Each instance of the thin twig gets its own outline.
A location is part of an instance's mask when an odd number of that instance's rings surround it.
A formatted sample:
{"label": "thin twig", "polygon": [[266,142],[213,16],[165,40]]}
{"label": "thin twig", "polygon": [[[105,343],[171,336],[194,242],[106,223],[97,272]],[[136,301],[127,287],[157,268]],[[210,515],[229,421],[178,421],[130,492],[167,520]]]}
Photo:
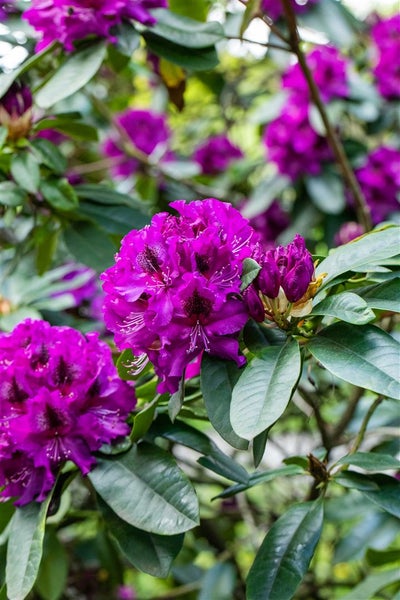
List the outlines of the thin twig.
{"label": "thin twig", "polygon": [[332,446],[332,438],[329,431],[328,425],[323,418],[319,408],[318,399],[314,393],[308,391],[301,386],[299,386],[297,391],[303,399],[313,410],[314,414],[321,437],[324,446],[328,453]]}
{"label": "thin twig", "polygon": [[359,402],[362,397],[364,393],[364,389],[360,388],[356,388],[352,397],[350,398],[346,408],[340,420],[334,428],[332,432],[332,440],[340,440],[341,436],[345,430],[347,426],[353,417]]}
{"label": "thin twig", "polygon": [[365,415],[363,420],[359,431],[352,447],[349,452],[349,454],[354,454],[359,448],[364,438],[367,428],[369,422],[372,416],[376,409],[381,403],[383,400],[383,396],[378,396],[370,407]]}

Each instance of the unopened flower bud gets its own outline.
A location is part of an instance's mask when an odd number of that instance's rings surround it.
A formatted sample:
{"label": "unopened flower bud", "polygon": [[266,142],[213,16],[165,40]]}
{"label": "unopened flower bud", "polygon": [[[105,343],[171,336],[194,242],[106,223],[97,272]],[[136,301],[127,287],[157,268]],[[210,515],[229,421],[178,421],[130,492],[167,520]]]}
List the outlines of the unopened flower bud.
{"label": "unopened flower bud", "polygon": [[3,97],[0,100],[0,124],[8,129],[8,139],[12,141],[25,137],[30,130],[32,119],[32,95],[28,86],[14,82]]}

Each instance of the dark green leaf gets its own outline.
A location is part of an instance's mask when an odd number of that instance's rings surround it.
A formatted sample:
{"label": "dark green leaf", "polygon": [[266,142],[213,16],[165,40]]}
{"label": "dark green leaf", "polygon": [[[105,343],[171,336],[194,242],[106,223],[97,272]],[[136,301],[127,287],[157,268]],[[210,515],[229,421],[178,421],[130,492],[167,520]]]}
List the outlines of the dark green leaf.
{"label": "dark green leaf", "polygon": [[323,330],[315,337],[310,340],[307,347],[316,359],[327,369],[337,377],[361,387],[392,398],[400,398],[399,367],[398,359],[400,348],[400,344],[391,336],[377,327],[369,325],[361,326],[356,326],[345,323],[336,323]]}
{"label": "dark green leaf", "polygon": [[118,516],[129,524],[149,532],[164,535],[181,533],[196,526],[198,522],[198,505],[196,496],[191,484],[170,455],[157,447],[146,443],[142,443],[123,455],[108,460],[100,459],[96,467],[88,476],[97,492]]}
{"label": "dark green leaf", "polygon": [[216,497],[219,498],[230,497],[240,492],[260,484],[268,482],[280,476],[291,476],[304,474],[304,468],[297,465],[288,465],[263,472],[255,472],[249,476],[247,483],[241,484],[240,483],[225,489],[222,493]]}
{"label": "dark green leaf", "polygon": [[49,179],[43,179],[40,185],[40,190],[44,197],[54,210],[62,212],[68,212],[74,210],[78,205],[78,199],[74,191],[74,188],[68,183],[67,179],[47,178]]}
{"label": "dark green leaf", "polygon": [[396,470],[400,470],[400,461],[394,457],[380,453],[364,452],[358,452],[353,454],[345,456],[338,461],[337,464],[348,464],[356,466],[369,471]]}
{"label": "dark green leaf", "polygon": [[184,539],[184,535],[180,534],[168,536],[159,535],[147,532],[130,525],[116,515],[105,502],[98,498],[99,506],[112,536],[117,542],[121,550],[130,563],[138,569],[155,577],[160,577],[165,578],[168,574],[173,561],[180,550]]}
{"label": "dark green leaf", "polygon": [[38,106],[45,109],[70,96],[76,92],[89,82],[99,69],[105,57],[106,49],[106,44],[102,41],[90,45],[67,56],[67,58],[54,74],[35,95],[35,101]]}
{"label": "dark green leaf", "polygon": [[30,144],[39,160],[42,163],[58,174],[63,175],[67,167],[67,162],[65,158],[54,144],[47,139],[37,138],[30,143]]}
{"label": "dark green leaf", "polygon": [[343,321],[359,325],[367,323],[375,318],[375,314],[369,307],[366,301],[355,293],[349,292],[345,292],[335,295],[329,296],[314,306],[310,316],[317,315],[326,315],[337,318]]}
{"label": "dark green leaf", "polygon": [[117,191],[105,185],[99,184],[81,184],[74,187],[79,198],[90,200],[91,202],[103,205],[118,205],[116,206],[124,205],[136,209],[141,208],[145,209],[143,203],[129,195]]}
{"label": "dark green leaf", "polygon": [[64,233],[64,239],[67,246],[72,255],[80,262],[100,272],[110,266],[114,261],[114,256],[116,249],[113,243],[95,226],[85,222],[71,223]]}
{"label": "dark green leaf", "polygon": [[154,416],[158,401],[158,398],[155,398],[151,403],[138,413],[135,415],[133,428],[130,437],[132,442],[136,442],[143,438],[152,424]]}
{"label": "dark green leaf", "polygon": [[14,207],[22,205],[26,201],[27,197],[26,192],[15,183],[11,181],[4,181],[0,183],[0,205]]}
{"label": "dark green leaf", "polygon": [[33,502],[17,509],[14,514],[11,522],[7,553],[6,578],[8,600],[22,600],[28,595],[36,580],[42,555],[46,515],[51,499],[51,493],[43,503]]}
{"label": "dark green leaf", "polygon": [[230,416],[233,429],[240,436],[246,439],[252,439],[275,423],[284,411],[291,397],[300,374],[301,366],[301,357],[298,342],[293,339],[289,339],[283,346],[272,346],[268,347],[248,364],[239,379],[233,390]]}
{"label": "dark green leaf", "polygon": [[250,258],[245,258],[243,262],[243,269],[241,279],[241,284],[240,291],[244,291],[254,280],[257,276],[261,268],[261,266],[254,260]]}
{"label": "dark green leaf", "polygon": [[26,151],[15,155],[11,162],[11,173],[16,183],[22,188],[28,192],[35,194],[38,190],[40,179],[40,172],[38,163],[35,157],[29,152]]}
{"label": "dark green leaf", "polygon": [[77,140],[94,141],[98,141],[98,133],[96,128],[88,124],[73,119],[72,113],[70,121],[64,118],[51,118],[43,119],[36,124],[34,129],[37,133],[45,129],[50,129],[55,130]]}
{"label": "dark green leaf", "polygon": [[314,503],[307,503],[295,505],[282,515],[269,531],[262,544],[247,578],[247,600],[291,600],[299,584],[307,571],[310,562],[321,534],[323,519],[323,506],[321,500]]}
{"label": "dark green leaf", "polygon": [[198,596],[198,600],[231,600],[234,596],[234,592],[236,580],[236,572],[234,566],[230,563],[220,563],[207,570],[202,583],[200,591]]}
{"label": "dark green leaf", "polygon": [[179,387],[177,391],[171,395],[168,404],[168,414],[172,422],[174,422],[180,411],[183,406],[185,397],[185,390],[184,377],[182,377],[179,383]]}
{"label": "dark green leaf", "polygon": [[127,57],[131,57],[134,51],[139,47],[140,43],[140,38],[139,34],[131,23],[127,21],[124,21],[115,27],[115,36],[117,40],[117,47],[120,52]]}
{"label": "dark green leaf", "polygon": [[400,581],[400,577],[399,568],[394,568],[396,569],[385,570],[368,575],[360,584],[354,587],[352,591],[345,595],[341,596],[341,600],[371,600],[376,597],[376,593],[393,583]]}
{"label": "dark green leaf", "polygon": [[220,41],[224,38],[224,32],[220,23],[211,21],[205,23],[162,9],[152,11],[157,20],[156,24],[151,27],[150,31],[162,38],[186,48],[196,49],[209,47]]}
{"label": "dark green leaf", "polygon": [[257,435],[253,440],[253,456],[254,466],[257,468],[261,461],[264,455],[266,446],[268,439],[269,429],[266,430]]}
{"label": "dark green leaf", "polygon": [[400,312],[400,277],[373,287],[368,287],[366,291],[361,290],[359,293],[365,300],[368,306],[375,309],[392,311],[395,312]]}
{"label": "dark green leaf", "polygon": [[55,531],[51,529],[45,537],[44,546],[43,558],[41,562],[37,580],[35,584],[35,588],[39,593],[43,600],[58,600],[62,596],[66,583],[68,572],[68,555],[64,546],[59,540]]}
{"label": "dark green leaf", "polygon": [[398,550],[377,550],[369,547],[366,554],[366,558],[368,563],[373,566],[380,566],[391,563],[399,563],[399,554]]}
{"label": "dark green leaf", "polygon": [[0,127],[0,148],[2,148],[7,139],[8,135],[8,128],[2,125]]}
{"label": "dark green leaf", "polygon": [[214,47],[200,48],[193,48],[189,51],[183,46],[171,42],[148,31],[143,34],[148,48],[157,55],[163,57],[171,62],[189,70],[196,71],[213,69],[218,63],[218,56]]}
{"label": "dark green leaf", "polygon": [[211,423],[218,433],[232,446],[239,449],[246,449],[248,445],[247,441],[237,435],[233,430],[229,419],[229,415],[232,391],[241,373],[239,369],[233,361],[228,361],[212,357],[205,353],[202,360],[201,371],[201,387],[204,401],[209,419]]}
{"label": "dark green leaf", "polygon": [[324,214],[340,214],[345,207],[346,203],[343,184],[339,177],[330,173],[324,173],[319,176],[315,177],[308,176],[305,180],[306,187],[309,195],[315,206],[321,210]]}
{"label": "dark green leaf", "polygon": [[381,474],[371,475],[365,475],[361,473],[347,471],[342,472],[335,476],[334,480],[345,487],[353,488],[359,490],[371,501],[382,509],[400,519],[400,482],[393,477]]}
{"label": "dark green leaf", "polygon": [[124,205],[114,206],[82,201],[79,207],[79,211],[80,215],[87,217],[108,233],[112,234],[123,235],[127,234],[130,230],[141,228],[149,223],[149,218],[142,212],[136,209]]}

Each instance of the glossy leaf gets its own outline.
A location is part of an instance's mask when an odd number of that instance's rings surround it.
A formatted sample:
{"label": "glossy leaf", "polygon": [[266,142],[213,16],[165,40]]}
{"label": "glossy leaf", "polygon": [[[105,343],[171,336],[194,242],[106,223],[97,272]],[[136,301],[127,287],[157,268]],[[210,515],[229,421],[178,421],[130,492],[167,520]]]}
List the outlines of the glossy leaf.
{"label": "glossy leaf", "polygon": [[167,40],[154,34],[153,32],[148,31],[143,34],[143,36],[149,49],[157,55],[166,59],[175,64],[192,71],[199,71],[213,69],[218,63],[218,56],[214,47],[212,46],[204,48],[192,48],[189,53],[185,47]]}
{"label": "glossy leaf", "polygon": [[299,584],[307,571],[310,562],[321,534],[323,518],[323,506],[321,500],[314,503],[307,503],[295,505],[282,515],[269,531],[262,544],[251,568],[247,580],[247,600],[291,600]]}
{"label": "glossy leaf", "polygon": [[261,462],[265,452],[266,446],[268,440],[269,428],[257,435],[253,440],[253,446],[252,448],[253,452],[253,456],[254,466],[257,468],[260,463]]}
{"label": "glossy leaf", "polygon": [[371,475],[367,475],[356,472],[346,471],[338,474],[334,479],[343,486],[356,489],[360,491],[371,501],[382,509],[400,519],[400,483],[396,478],[381,474]]}
{"label": "glossy leaf", "polygon": [[39,132],[45,129],[51,129],[64,134],[76,140],[94,141],[98,141],[98,133],[96,128],[86,123],[74,119],[72,114],[70,119],[56,117],[43,119],[36,124],[34,128],[35,132]]}
{"label": "glossy leaf", "polygon": [[40,162],[50,168],[55,173],[63,175],[67,167],[67,162],[65,158],[54,144],[46,139],[38,138],[31,141],[31,146],[35,154]]}
{"label": "glossy leaf", "polygon": [[364,299],[369,307],[376,309],[396,312],[400,312],[400,278],[396,278],[390,281],[372,287],[368,287],[365,291],[361,290],[360,294]]}
{"label": "glossy leaf", "polygon": [[250,475],[246,484],[240,484],[240,483],[225,489],[222,493],[217,496],[219,498],[223,498],[232,496],[240,492],[255,486],[271,481],[276,478],[282,476],[291,476],[304,474],[304,468],[297,465],[288,465],[262,472],[256,472]]}
{"label": "glossy leaf", "polygon": [[112,242],[96,227],[90,223],[82,222],[76,222],[71,224],[64,232],[64,239],[67,246],[72,255],[80,262],[100,272],[113,264],[116,248]]}
{"label": "glossy leaf", "polygon": [[133,442],[136,442],[145,436],[153,421],[155,412],[157,406],[158,398],[155,398],[151,403],[138,413],[134,416],[134,422],[132,430],[130,437]]}
{"label": "glossy leaf", "polygon": [[320,363],[337,377],[355,385],[365,388],[392,398],[400,398],[400,389],[398,363],[400,344],[388,334],[377,327],[369,325],[356,326],[345,323],[336,323],[324,329],[307,343],[307,348]]}
{"label": "glossy leaf", "polygon": [[197,21],[191,18],[161,9],[152,11],[157,20],[156,24],[151,27],[151,32],[171,42],[177,43],[186,48],[204,48],[209,47],[220,41],[224,38],[224,32],[220,23],[211,21],[205,23]]}
{"label": "glossy leaf", "polygon": [[394,457],[385,454],[369,452],[358,452],[353,454],[345,456],[339,460],[336,464],[348,464],[356,466],[368,471],[396,470],[400,470],[400,461]]}
{"label": "glossy leaf", "polygon": [[314,307],[310,316],[317,315],[325,315],[337,318],[343,321],[359,325],[364,324],[374,319],[375,315],[365,300],[356,294],[351,292],[344,292],[340,294],[329,296],[320,302]]}
{"label": "glossy leaf", "polygon": [[243,270],[241,278],[241,285],[240,290],[243,291],[252,283],[257,276],[260,270],[261,270],[261,266],[254,260],[250,258],[246,258],[243,262]]}
{"label": "glossy leaf", "polygon": [[93,203],[104,205],[114,205],[118,206],[122,205],[137,209],[143,208],[143,203],[136,199],[130,195],[116,191],[108,186],[100,184],[80,184],[74,187],[74,188],[79,198],[90,200]]}
{"label": "glossy leaf", "polygon": [[14,156],[12,160],[10,169],[14,180],[21,188],[33,194],[37,193],[40,180],[40,172],[38,162],[32,153],[25,151]]}
{"label": "glossy leaf", "polygon": [[38,574],[40,562],[42,557],[46,515],[51,499],[51,494],[43,503],[33,502],[17,509],[13,516],[11,523],[7,552],[6,576],[7,594],[9,600],[23,600],[32,589]]}
{"label": "glossy leaf", "polygon": [[54,210],[62,212],[69,212],[75,209],[78,205],[78,199],[74,191],[74,188],[68,183],[67,179],[48,178],[43,180],[40,185],[40,190],[44,197]]}
{"label": "glossy leaf", "polygon": [[246,367],[233,390],[230,417],[233,428],[239,436],[250,440],[269,427],[282,415],[290,399],[300,374],[301,366],[301,359],[299,346],[297,340],[290,339],[282,346],[275,346],[267,347],[259,356],[254,358]]}
{"label": "glossy leaf", "polygon": [[191,484],[170,455],[154,445],[142,443],[123,455],[107,460],[100,459],[97,466],[88,476],[97,492],[118,516],[129,524],[149,532],[164,535],[181,533],[196,526],[198,522],[198,505],[196,496]]}
{"label": "glossy leaf", "polygon": [[227,361],[204,354],[201,367],[201,387],[204,401],[210,422],[223,439],[236,448],[245,450],[248,446],[248,442],[235,433],[230,422],[229,417],[230,406],[233,389],[240,376],[241,372],[233,361]]}
{"label": "glossy leaf", "polygon": [[133,229],[139,229],[148,224],[149,218],[143,212],[124,205],[111,205],[97,204],[84,201],[80,203],[79,210],[80,215],[89,219],[95,223],[105,231],[111,234],[124,235]]}
{"label": "glossy leaf", "polygon": [[97,42],[81,49],[67,56],[67,58],[54,74],[39,90],[35,96],[35,101],[38,106],[45,109],[70,96],[79,90],[90,81],[99,69],[105,57],[106,51],[106,44],[103,42]]}
{"label": "glossy leaf", "polygon": [[174,559],[180,550],[182,546],[184,535],[180,534],[168,536],[154,534],[142,530],[130,525],[118,517],[105,502],[98,498],[98,503],[111,535],[116,541],[119,547],[129,562],[138,569],[155,577],[166,577],[168,574]]}

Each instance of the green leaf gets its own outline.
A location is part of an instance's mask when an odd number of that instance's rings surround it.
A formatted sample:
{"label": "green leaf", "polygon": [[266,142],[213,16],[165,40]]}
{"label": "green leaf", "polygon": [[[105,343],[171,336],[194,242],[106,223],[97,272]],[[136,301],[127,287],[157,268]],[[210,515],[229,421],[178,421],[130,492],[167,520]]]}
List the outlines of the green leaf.
{"label": "green leaf", "polygon": [[234,485],[227,488],[216,497],[219,498],[223,498],[232,496],[240,492],[260,484],[268,482],[280,476],[291,476],[304,474],[304,468],[297,465],[286,465],[286,466],[262,472],[256,472],[250,475],[247,483]]}
{"label": "green leaf", "polygon": [[83,263],[92,268],[98,272],[102,271],[114,263],[114,256],[116,249],[113,243],[95,226],[89,223],[83,222],[70,223],[72,224],[64,231],[64,240],[70,252],[78,261]]}
{"label": "green leaf", "polygon": [[168,414],[172,422],[174,422],[179,413],[183,406],[185,398],[185,388],[184,377],[182,377],[179,383],[179,387],[177,391],[171,395],[168,404]]}
{"label": "green leaf", "polygon": [[380,310],[386,310],[396,312],[400,312],[400,277],[373,287],[368,287],[365,291],[361,290],[359,293],[365,300],[369,307]]}
{"label": "green leaf", "polygon": [[141,209],[145,210],[145,207],[142,202],[129,195],[117,191],[105,185],[99,184],[81,184],[74,187],[75,191],[79,198],[91,200],[91,202],[103,205],[115,205],[119,206],[124,205],[136,209]]}
{"label": "green leaf", "polygon": [[0,183],[0,205],[14,207],[22,205],[26,201],[27,197],[26,192],[22,189],[15,183],[11,181],[4,181]]}
{"label": "green leaf", "polygon": [[360,491],[371,501],[382,509],[400,519],[400,482],[393,477],[381,474],[371,475],[367,475],[356,472],[346,471],[338,474],[333,480],[345,487],[356,489]]}
{"label": "green leaf", "polygon": [[341,320],[358,325],[364,324],[374,319],[375,315],[365,300],[356,294],[351,292],[345,292],[335,295],[329,296],[313,307],[312,313],[307,316],[321,315],[325,315],[337,318]]}
{"label": "green leaf", "polygon": [[398,377],[398,361],[400,345],[397,341],[384,331],[372,325],[356,326],[345,323],[336,323],[324,329],[315,337],[310,340],[307,347],[316,359],[329,371],[337,377],[355,385],[392,398],[400,398],[400,385]]}
{"label": "green leaf", "polygon": [[63,175],[67,167],[67,162],[65,158],[54,144],[46,139],[38,138],[33,140],[30,144],[39,160],[57,174]]}
{"label": "green leaf", "polygon": [[43,600],[58,600],[62,596],[66,583],[68,572],[68,555],[64,546],[59,540],[55,531],[51,529],[45,537],[44,546],[43,558],[41,562],[37,580],[35,584],[35,588],[39,593]]}
{"label": "green leaf", "polygon": [[321,501],[294,505],[272,526],[262,544],[248,575],[247,582],[247,600],[291,600],[299,584],[307,571],[310,562],[321,534],[323,519],[323,505]]}
{"label": "green leaf", "polygon": [[374,598],[379,591],[394,583],[400,581],[400,577],[399,568],[394,568],[396,569],[385,570],[369,575],[365,578],[363,582],[358,585],[349,593],[341,597],[341,600],[369,600]]}
{"label": "green leaf", "polygon": [[311,199],[316,207],[326,214],[339,214],[342,212],[346,205],[344,186],[339,177],[331,173],[326,172],[317,177],[312,177],[308,176],[305,180],[306,188]]}
{"label": "green leaf", "polygon": [[40,171],[38,162],[32,153],[25,151],[25,152],[17,154],[12,158],[10,170],[14,180],[23,189],[33,194],[37,193],[40,180]]}
{"label": "green leaf", "polygon": [[181,533],[196,526],[198,522],[198,502],[194,491],[189,481],[168,453],[155,446],[146,443],[142,443],[123,455],[107,460],[100,459],[96,467],[88,476],[97,492],[118,516],[129,524],[149,532],[164,535]]}
{"label": "green leaf", "polygon": [[245,450],[248,446],[248,442],[236,434],[233,430],[229,418],[230,405],[233,389],[240,376],[241,372],[233,361],[228,361],[212,357],[205,353],[202,360],[201,371],[201,387],[204,401],[210,422],[223,439],[236,448]]}
{"label": "green leaf", "polygon": [[199,21],[205,21],[207,17],[208,12],[209,4],[208,0],[191,0],[190,4],[185,0],[169,0],[169,7],[171,11],[177,14],[188,16]]}
{"label": "green leaf", "polygon": [[192,48],[189,53],[186,47],[169,41],[147,30],[143,35],[147,46],[153,53],[166,59],[173,63],[189,70],[196,71],[209,70],[214,68],[218,63],[218,56],[214,46],[203,48]]}
{"label": "green leaf", "polygon": [[390,258],[398,254],[398,243],[400,232],[400,227],[396,226],[388,226],[368,233],[353,241],[332,250],[327,257],[317,266],[316,271],[317,276],[322,273],[327,273],[324,284],[342,274],[367,264],[369,260],[374,263]]}
{"label": "green leaf", "polygon": [[234,566],[230,563],[223,562],[215,565],[206,571],[197,600],[233,600],[236,581],[236,572]]}
{"label": "green leaf", "polygon": [[288,339],[284,345],[267,347],[259,356],[254,358],[246,367],[233,390],[230,417],[233,429],[239,436],[250,440],[274,424],[284,411],[291,397],[301,371],[301,357],[298,342],[293,339]]}
{"label": "green leaf", "polygon": [[30,69],[35,66],[41,61],[44,56],[53,52],[55,46],[55,42],[53,42],[40,52],[33,55],[23,62],[20,66],[9,73],[4,73],[0,75],[0,97],[2,97],[7,91],[15,80]]}
{"label": "green leaf", "polygon": [[138,569],[155,577],[160,577],[164,578],[168,575],[173,561],[182,547],[184,536],[183,534],[165,536],[147,532],[130,525],[118,517],[114,511],[98,496],[98,503],[110,533],[129,562]]}
{"label": "green leaf", "polygon": [[135,415],[133,428],[131,433],[130,438],[132,442],[136,442],[144,437],[153,422],[154,416],[158,401],[158,396],[152,402],[141,411]]}
{"label": "green leaf", "polygon": [[256,469],[261,462],[265,452],[266,446],[268,440],[269,428],[257,435],[253,440],[253,457],[254,465]]}
{"label": "green leaf", "polygon": [[245,258],[243,262],[243,269],[241,278],[241,282],[240,291],[244,291],[254,280],[257,276],[260,270],[261,270],[261,266],[254,260],[250,258]]}
{"label": "green leaf", "polygon": [[399,553],[397,549],[393,550],[378,550],[373,548],[369,548],[366,554],[366,558],[369,565],[376,566],[380,566],[391,563],[399,563]]}
{"label": "green leaf", "polygon": [[51,129],[62,133],[72,138],[77,140],[94,141],[98,141],[98,132],[96,128],[84,122],[73,120],[73,114],[72,112],[70,120],[63,118],[46,118],[41,120],[35,125],[34,130],[35,132],[39,132],[45,129]]}
{"label": "green leaf", "polygon": [[356,466],[368,471],[374,471],[391,470],[393,469],[400,470],[400,461],[394,457],[380,453],[366,452],[358,452],[343,457],[335,464],[348,464]]}
{"label": "green leaf", "polygon": [[90,45],[70,54],[54,74],[35,95],[35,101],[38,106],[45,109],[70,96],[76,92],[89,82],[99,69],[105,57],[106,51],[106,44],[102,41]]}
{"label": "green leaf", "polygon": [[139,210],[123,205],[114,206],[101,204],[97,204],[84,201],[80,203],[79,210],[80,215],[86,217],[92,221],[109,234],[126,235],[131,229],[140,229],[149,223],[149,217]]}
{"label": "green leaf", "polygon": [[17,509],[14,514],[11,522],[7,553],[6,575],[7,593],[9,600],[23,600],[31,590],[36,580],[42,555],[46,515],[51,499],[51,493],[43,503],[33,502]]}
{"label": "green leaf", "polygon": [[204,23],[185,16],[184,16],[162,9],[152,11],[158,21],[148,30],[158,36],[186,48],[196,49],[201,48],[207,48],[224,39],[224,32],[220,23],[211,21]]}
{"label": "green leaf", "polygon": [[78,199],[74,191],[74,188],[68,183],[67,179],[49,178],[47,179],[43,179],[40,185],[40,190],[43,196],[53,209],[62,212],[68,212],[74,210],[78,205]]}
{"label": "green leaf", "polygon": [[1,149],[4,145],[7,139],[8,135],[8,128],[2,125],[0,127],[0,147]]}

